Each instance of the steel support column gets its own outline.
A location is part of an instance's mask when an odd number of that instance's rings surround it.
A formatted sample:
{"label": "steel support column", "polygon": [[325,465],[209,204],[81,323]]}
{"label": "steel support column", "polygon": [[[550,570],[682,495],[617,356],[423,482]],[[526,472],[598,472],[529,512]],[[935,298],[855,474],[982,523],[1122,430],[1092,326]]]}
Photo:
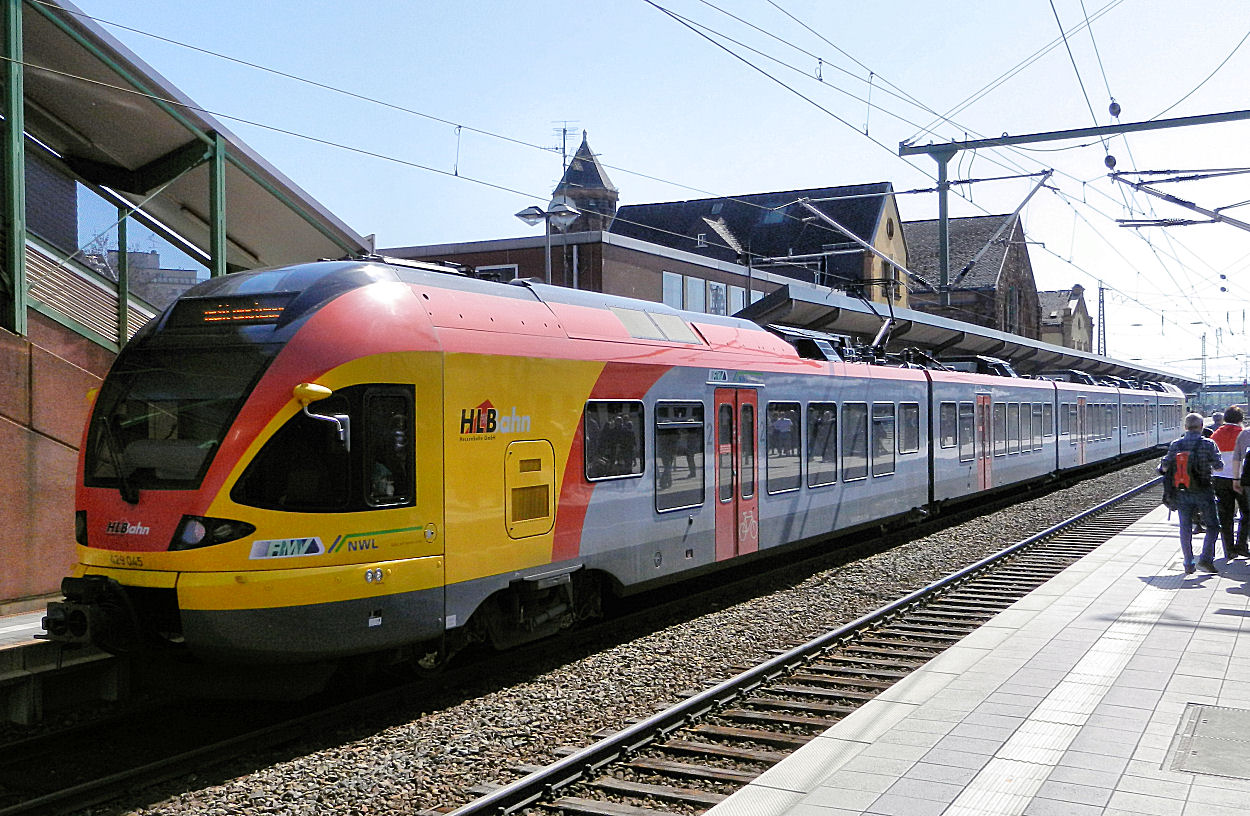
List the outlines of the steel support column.
{"label": "steel support column", "polygon": [[953,147],[945,150],[936,150],[931,154],[938,165],[937,187],[938,191],[938,217],[939,305],[945,307],[951,306],[950,284],[950,248],[949,225],[949,204],[948,200],[950,187],[948,172],[949,161],[958,152]]}
{"label": "steel support column", "polygon": [[128,336],[129,288],[128,275],[129,271],[128,252],[128,223],[130,211],[127,207],[118,207],[117,236],[118,251],[117,270],[117,340],[119,348],[126,343]]}
{"label": "steel support column", "polygon": [[213,277],[225,275],[227,271],[226,185],[225,179],[227,156],[226,142],[219,133],[213,133],[214,144],[210,164],[210,211],[209,215],[210,235],[210,272]]}
{"label": "steel support column", "polygon": [[3,267],[0,271],[0,288],[4,289],[0,312],[0,326],[20,335],[25,335],[27,330],[27,288],[25,263],[26,213],[24,134],[24,93],[22,17],[24,0],[3,0],[4,6],[4,126]]}

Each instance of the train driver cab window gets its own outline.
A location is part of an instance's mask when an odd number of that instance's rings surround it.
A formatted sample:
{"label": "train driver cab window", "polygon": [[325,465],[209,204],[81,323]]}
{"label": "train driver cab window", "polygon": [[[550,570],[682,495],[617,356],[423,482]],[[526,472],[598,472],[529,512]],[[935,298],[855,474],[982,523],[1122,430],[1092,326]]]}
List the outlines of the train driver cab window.
{"label": "train driver cab window", "polygon": [[702,403],[690,402],[657,403],[655,410],[656,510],[663,511],[700,506],[704,500],[704,407]]}
{"label": "train driver cab window", "polygon": [[414,392],[410,385],[359,385],[336,390],[333,395],[309,406],[314,415],[346,417],[348,444],[341,442],[335,423],[296,412],[261,449],[232,490],[230,498],[241,504],[269,509],[308,512],[343,512],[412,505],[415,499]]}
{"label": "train driver cab window", "polygon": [[959,443],[959,462],[972,461],[975,457],[975,408],[973,402],[960,402],[959,407],[959,423],[958,427]]}
{"label": "train driver cab window", "polygon": [[843,482],[867,478],[868,473],[868,407],[866,403],[846,403],[843,407],[842,424]]}
{"label": "train driver cab window", "polygon": [[588,401],[584,411],[584,465],[586,478],[591,481],[642,476],[644,467],[643,422],[643,403],[635,401]]}
{"label": "train driver cab window", "polygon": [[835,403],[809,403],[807,407],[807,455],[808,487],[817,487],[835,483],[837,475],[837,407]]}
{"label": "train driver cab window", "polygon": [[942,402],[939,409],[939,430],[940,448],[952,448],[957,446],[957,407],[955,402]]}
{"label": "train driver cab window", "polygon": [[872,403],[872,471],[874,476],[888,475],[895,473],[895,456],[897,443],[895,407],[893,403]]}
{"label": "train driver cab window", "polygon": [[769,494],[798,489],[801,484],[801,426],[799,402],[769,402],[767,408],[767,465],[766,488]]}

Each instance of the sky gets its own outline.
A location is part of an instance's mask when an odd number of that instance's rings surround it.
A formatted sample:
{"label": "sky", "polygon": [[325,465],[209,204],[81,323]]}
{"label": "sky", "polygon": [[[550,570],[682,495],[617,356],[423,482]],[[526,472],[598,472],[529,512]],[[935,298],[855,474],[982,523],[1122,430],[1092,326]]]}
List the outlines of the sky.
{"label": "sky", "polygon": [[[548,200],[563,171],[562,130],[571,155],[585,131],[626,204],[884,181],[894,184],[903,221],[937,217],[936,163],[927,156],[898,157],[899,143],[958,141],[1250,109],[1250,5],[1241,0],[1041,0],[865,3],[840,0],[588,0],[572,4],[513,0],[394,0],[318,2],[307,0],[78,0],[78,7],[348,225],[386,247],[535,235],[513,213]],[[1108,179],[1107,153],[1121,172],[1250,168],[1250,121],[1135,133],[1129,136],[960,152],[950,164],[951,179],[981,179],[1056,171],[1021,211],[1038,289],[1059,290],[1082,284],[1092,313],[1104,286],[1107,354],[1199,377],[1205,363],[1208,382],[1240,382],[1250,371],[1250,233],[1227,223],[1125,229],[1117,220],[1205,218]],[[1250,175],[1158,185],[1172,195],[1250,222]],[[950,207],[953,216],[1011,213],[1038,181],[1014,178],[960,185]]]}

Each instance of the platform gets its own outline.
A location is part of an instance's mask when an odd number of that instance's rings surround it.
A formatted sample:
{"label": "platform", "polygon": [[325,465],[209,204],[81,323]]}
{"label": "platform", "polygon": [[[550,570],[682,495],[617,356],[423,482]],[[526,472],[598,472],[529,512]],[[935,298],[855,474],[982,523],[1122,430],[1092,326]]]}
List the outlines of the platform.
{"label": "platform", "polygon": [[0,616],[0,649],[12,648],[30,644],[35,641],[35,635],[44,633],[41,624],[45,611],[38,611],[12,615]]}
{"label": "platform", "polygon": [[938,816],[1084,816],[1091,813],[1106,816],[1241,816],[1250,800],[1250,637],[1240,637],[1250,626],[1250,562],[1217,560],[1218,575],[1182,573],[1176,520],[1161,506],[709,811],[710,816]]}

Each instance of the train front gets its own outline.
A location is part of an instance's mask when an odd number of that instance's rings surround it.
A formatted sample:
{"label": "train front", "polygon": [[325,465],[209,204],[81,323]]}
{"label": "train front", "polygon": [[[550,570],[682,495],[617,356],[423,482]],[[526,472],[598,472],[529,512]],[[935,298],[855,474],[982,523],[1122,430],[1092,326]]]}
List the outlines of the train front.
{"label": "train front", "polygon": [[121,352],[95,400],[80,455],[76,504],[77,567],[63,582],[64,602],[50,604],[43,625],[52,641],[93,644],[117,654],[155,648],[186,650],[199,657],[230,662],[308,662],[437,639],[443,631],[443,563],[438,485],[421,483],[416,457],[425,456],[426,474],[441,472],[441,450],[418,450],[420,432],[439,428],[437,415],[417,416],[418,391],[440,406],[441,364],[429,321],[410,286],[385,264],[329,262],[224,276],[196,286],[137,334]]}

